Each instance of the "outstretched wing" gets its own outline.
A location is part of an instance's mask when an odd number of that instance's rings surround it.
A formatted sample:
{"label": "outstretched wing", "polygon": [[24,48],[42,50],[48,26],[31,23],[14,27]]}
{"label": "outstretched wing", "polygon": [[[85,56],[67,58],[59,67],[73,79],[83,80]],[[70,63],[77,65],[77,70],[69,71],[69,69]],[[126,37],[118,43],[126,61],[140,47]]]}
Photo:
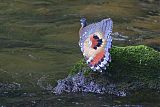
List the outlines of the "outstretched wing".
{"label": "outstretched wing", "polygon": [[92,70],[97,71],[95,70],[102,71],[104,69],[106,69],[106,65],[111,61],[111,59],[109,51],[111,47],[111,45],[112,39],[110,35],[112,31],[113,22],[109,17],[109,19],[105,19],[100,22],[89,25],[83,28],[80,32],[80,40],[79,44],[81,48],[81,52],[82,51],[87,63],[90,67]]}

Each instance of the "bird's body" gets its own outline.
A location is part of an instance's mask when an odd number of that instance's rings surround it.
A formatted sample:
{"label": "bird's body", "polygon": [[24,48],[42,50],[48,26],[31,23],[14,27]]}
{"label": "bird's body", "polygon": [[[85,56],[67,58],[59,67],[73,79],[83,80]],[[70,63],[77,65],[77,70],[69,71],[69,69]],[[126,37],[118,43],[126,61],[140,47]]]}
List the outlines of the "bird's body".
{"label": "bird's body", "polygon": [[85,58],[87,63],[92,70],[97,71],[103,71],[101,70],[106,69],[106,65],[111,61],[111,57],[109,52],[111,47],[112,39],[110,35],[112,31],[112,26],[113,24],[111,19],[105,19],[97,23],[94,23],[87,26],[86,23],[86,19],[82,18],[84,19],[81,19],[81,23],[82,27],[81,27],[79,32],[80,38],[79,44],[81,48],[81,50]]}

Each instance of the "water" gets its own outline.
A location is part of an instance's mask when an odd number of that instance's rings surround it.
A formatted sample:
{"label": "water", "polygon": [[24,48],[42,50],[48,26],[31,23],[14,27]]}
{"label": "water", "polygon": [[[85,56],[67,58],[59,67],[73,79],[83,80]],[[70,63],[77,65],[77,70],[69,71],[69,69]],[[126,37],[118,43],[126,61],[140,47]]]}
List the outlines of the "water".
{"label": "water", "polygon": [[0,107],[11,106],[20,106],[18,107],[33,106],[41,107],[50,106],[54,106],[58,107],[65,106],[78,106],[76,107],[87,106],[113,106],[117,107],[130,106],[136,107],[147,106],[159,106],[159,96],[155,94],[147,94],[147,91],[143,96],[137,92],[137,97],[133,96],[125,97],[117,97],[109,95],[89,94],[66,94],[57,96],[51,93],[42,93],[42,88],[38,85],[38,81],[42,81],[46,85],[50,84],[51,86],[55,86],[58,79],[65,78],[68,74],[68,72],[75,62],[79,61],[82,57],[78,43],[79,38],[78,33],[80,27],[79,20],[83,15],[87,18],[89,23],[98,21],[104,18],[112,18],[114,23],[113,32],[119,32],[120,36],[114,35],[115,37],[113,44],[120,46],[143,44],[150,46],[160,51],[160,7],[159,9],[160,4],[158,0],[98,0],[83,0],[79,1],[65,0],[38,0],[34,1],[30,0],[0,0],[0,60],[0,84],[4,84],[0,89]]}
{"label": "water", "polygon": [[[1,107],[5,106],[20,107],[63,107],[61,106],[68,107],[157,107],[160,105],[156,102],[159,100],[155,99],[151,99],[147,94],[146,97],[138,96],[122,97],[118,97],[110,95],[91,94],[87,93],[72,93],[70,94],[65,94],[56,96],[51,94],[49,95],[42,96],[37,98],[38,97],[31,97],[33,98],[27,97],[15,97],[16,101],[14,103],[9,97],[10,102],[6,104],[1,104]],[[144,101],[145,100],[147,101]],[[151,100],[153,101],[150,101]]]}

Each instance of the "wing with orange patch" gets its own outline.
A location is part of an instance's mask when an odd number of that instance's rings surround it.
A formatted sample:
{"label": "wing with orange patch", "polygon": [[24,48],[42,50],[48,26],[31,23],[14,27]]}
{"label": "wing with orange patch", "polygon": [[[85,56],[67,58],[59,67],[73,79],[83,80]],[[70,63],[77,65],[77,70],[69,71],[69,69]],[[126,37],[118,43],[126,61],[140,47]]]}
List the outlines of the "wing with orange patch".
{"label": "wing with orange patch", "polygon": [[[89,25],[89,27],[83,28],[88,32],[85,32],[85,35],[83,35],[80,41],[80,46],[84,56],[85,56],[86,60],[87,63],[92,70],[97,71],[101,71],[105,69],[106,69],[106,65],[111,61],[110,53],[109,52],[111,47],[112,39],[110,35],[112,30],[112,20],[108,19],[105,19],[100,22],[93,24]],[[94,29],[91,29],[92,28]]]}
{"label": "wing with orange patch", "polygon": [[[99,71],[103,71],[101,70],[106,69],[106,65],[108,64],[110,58],[108,57],[110,57],[109,48],[111,48],[111,40],[108,40],[108,41],[104,38],[103,33],[97,32],[96,32],[89,37],[91,38],[86,39],[86,40],[84,44],[84,50],[83,54],[86,58],[86,60],[91,69],[95,70],[94,71],[98,70]],[[93,35],[97,37],[95,37],[93,39]],[[110,46],[106,45],[109,44],[110,44]]]}

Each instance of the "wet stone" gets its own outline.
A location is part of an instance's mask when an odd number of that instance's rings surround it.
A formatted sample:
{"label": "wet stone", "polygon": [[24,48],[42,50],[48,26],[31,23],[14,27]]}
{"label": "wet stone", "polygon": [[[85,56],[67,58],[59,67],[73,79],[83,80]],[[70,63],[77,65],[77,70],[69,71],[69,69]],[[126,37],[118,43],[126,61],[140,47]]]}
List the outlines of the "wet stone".
{"label": "wet stone", "polygon": [[69,93],[74,92],[82,92],[91,93],[106,94],[110,94],[118,96],[126,96],[126,95],[125,91],[119,90],[115,87],[117,86],[113,84],[108,84],[108,85],[101,83],[97,83],[96,81],[84,76],[85,75],[81,72],[77,73],[77,74],[72,76],[68,76],[67,78],[60,80],[58,80],[57,85],[54,89],[53,88],[55,94]]}

